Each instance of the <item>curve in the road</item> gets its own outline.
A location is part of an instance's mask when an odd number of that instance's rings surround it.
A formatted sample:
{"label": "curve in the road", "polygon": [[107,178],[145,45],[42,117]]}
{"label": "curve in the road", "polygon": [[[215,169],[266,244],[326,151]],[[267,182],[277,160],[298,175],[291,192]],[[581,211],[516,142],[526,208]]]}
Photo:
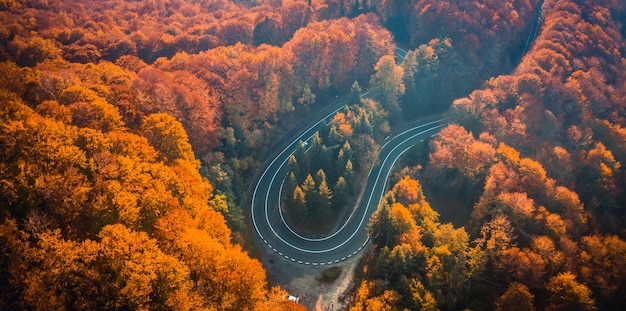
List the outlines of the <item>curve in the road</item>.
{"label": "curve in the road", "polygon": [[[370,175],[368,180],[369,198],[355,210],[350,218],[329,236],[322,238],[310,238],[299,235],[283,221],[279,206],[281,189],[286,171],[286,163],[289,157],[295,150],[295,144],[305,137],[307,141],[313,134],[321,122],[317,123],[306,131],[276,157],[265,170],[255,188],[252,205],[252,217],[255,230],[263,242],[269,246],[274,252],[290,261],[304,264],[323,265],[337,263],[354,255],[364,247],[369,240],[365,230],[369,218],[377,208],[384,193],[389,174],[398,158],[416,143],[418,139],[435,132],[446,124],[446,118],[421,124],[405,131],[397,135],[383,146],[379,155],[380,164],[370,170]],[[265,196],[258,195],[265,190]],[[277,213],[281,217],[275,217]]]}
{"label": "curve in the road", "polygon": [[[304,236],[300,234],[289,225],[285,219],[282,207],[282,199],[277,202],[282,225],[298,238],[307,241],[324,241],[332,238],[344,229],[348,222],[343,222],[341,226],[329,235],[321,238],[313,238]],[[408,129],[396,136],[398,137],[418,128],[439,123],[439,120]],[[282,193],[286,176],[284,176],[281,183],[278,198],[283,198]],[[365,206],[370,206],[372,198],[372,194],[371,193]],[[410,137],[409,139],[413,138],[418,135],[431,131],[433,128],[427,130]],[[392,167],[396,165],[398,158],[395,158],[391,166]],[[367,177],[371,176],[371,173],[375,166],[373,164]],[[385,143],[381,149],[384,149],[386,145],[393,142],[393,140]],[[389,159],[389,155],[382,161],[383,164]],[[400,156],[405,153],[409,149],[403,149]],[[386,181],[389,177],[390,170],[385,177]],[[433,127],[438,128],[444,126],[440,124]],[[398,145],[392,149],[392,152],[400,146]],[[380,176],[378,176],[375,182],[378,182]],[[361,219],[360,224],[362,224],[365,219]],[[351,213],[350,218],[355,214]],[[287,162],[283,162],[283,167]],[[380,162],[380,158],[379,156],[378,162]],[[268,206],[266,201],[266,208]],[[276,182],[274,179],[272,182]],[[386,183],[384,187],[386,189]],[[447,118],[442,120],[447,120]]]}
{"label": "curve in the road", "polygon": [[[397,160],[421,138],[434,133],[447,124],[447,119],[424,121],[398,134],[381,147],[378,157],[378,165],[373,165],[370,170],[364,192],[369,194],[368,199],[362,202],[355,207],[347,220],[340,225],[338,229],[328,236],[317,238],[302,236],[290,227],[284,219],[280,206],[281,193],[287,171],[286,164],[289,158],[295,151],[300,141],[307,141],[323,126],[325,122],[346,105],[340,105],[328,113],[318,117],[319,119],[306,129],[292,141],[268,164],[255,185],[252,195],[251,210],[252,223],[255,231],[262,242],[280,256],[295,263],[307,265],[328,265],[341,262],[355,255],[367,245],[369,238],[365,230],[367,222],[380,203],[386,189],[386,184],[390,173]],[[396,56],[402,60],[408,52],[396,47]],[[375,90],[371,90],[361,95],[365,97],[372,96]]]}

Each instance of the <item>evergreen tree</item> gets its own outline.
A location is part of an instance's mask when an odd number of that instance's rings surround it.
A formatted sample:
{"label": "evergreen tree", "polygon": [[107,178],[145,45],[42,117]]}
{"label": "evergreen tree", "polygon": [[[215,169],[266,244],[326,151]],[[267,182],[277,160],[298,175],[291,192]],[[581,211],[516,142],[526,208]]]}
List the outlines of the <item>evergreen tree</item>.
{"label": "evergreen tree", "polygon": [[340,151],[337,158],[337,167],[344,167],[347,163],[347,161],[352,160],[353,153],[352,148],[349,142],[350,141],[346,141],[340,150]]}
{"label": "evergreen tree", "polygon": [[320,182],[318,189],[318,194],[319,206],[318,204],[319,215],[327,215],[330,211],[331,202],[332,198],[332,192],[330,188],[329,188],[325,179]]}
{"label": "evergreen tree", "polygon": [[354,105],[358,105],[362,104],[362,95],[361,97],[362,90],[358,82],[356,80],[352,85],[350,95],[350,104]]}
{"label": "evergreen tree", "polygon": [[293,174],[297,181],[298,180],[300,179],[301,173],[301,169],[296,157],[293,155],[291,155],[288,160],[288,174]]}
{"label": "evergreen tree", "polygon": [[309,171],[310,159],[309,154],[306,152],[307,148],[302,140],[298,144],[297,148],[293,155],[299,164],[299,175],[301,176],[295,176],[299,179],[297,180],[302,180],[303,176]]}
{"label": "evergreen tree", "polygon": [[311,139],[311,148],[308,152],[307,156],[308,155],[310,163],[309,172],[316,172],[320,169],[323,169],[325,171],[331,171],[333,168],[333,157],[332,150],[326,147],[323,141],[319,132],[317,132]]}
{"label": "evergreen tree", "polygon": [[327,215],[330,208],[330,204],[332,196],[332,193],[330,189],[327,184],[327,180],[325,172],[321,168],[316,174],[314,181],[317,186],[314,192],[311,192],[311,197],[308,206],[309,210],[317,215]]}
{"label": "evergreen tree", "polygon": [[296,187],[293,193],[293,202],[290,206],[290,210],[293,214],[294,218],[299,221],[303,221],[309,216],[309,212],[307,208],[307,204],[306,195],[305,191],[300,186],[296,186]]}
{"label": "evergreen tree", "polygon": [[315,172],[321,168],[322,168],[323,164],[324,155],[326,148],[319,133],[320,132],[316,132],[310,140],[310,147],[307,156],[314,161],[309,160],[311,164],[308,171],[311,172]]}
{"label": "evergreen tree", "polygon": [[288,205],[290,205],[294,203],[293,198],[293,194],[298,184],[295,174],[291,171],[286,178],[283,191],[287,196],[286,200]]}
{"label": "evergreen tree", "polygon": [[334,186],[333,188],[332,209],[337,210],[343,208],[347,203],[349,192],[348,184],[347,183],[343,176],[340,176]]}
{"label": "evergreen tree", "polygon": [[330,127],[329,132],[327,137],[327,141],[329,146],[333,146],[338,145],[341,141],[341,137],[338,130],[338,125],[334,123],[330,125]]}
{"label": "evergreen tree", "polygon": [[324,170],[320,169],[317,172],[315,177],[314,180],[318,185],[322,183],[322,182],[326,182],[327,180],[326,174]]}
{"label": "evergreen tree", "polygon": [[380,205],[377,211],[373,214],[367,229],[369,235],[372,240],[372,243],[379,248],[387,247],[392,241],[392,237],[394,229],[391,214],[390,197],[383,199],[383,201]]}
{"label": "evergreen tree", "polygon": [[301,187],[302,192],[303,190],[305,201],[305,207],[307,211],[307,215],[311,213],[312,212],[311,207],[316,198],[317,194],[316,184],[313,178],[310,174],[308,174],[303,183]]}
{"label": "evergreen tree", "polygon": [[354,189],[353,184],[353,178],[354,174],[352,160],[348,159],[345,166],[343,170],[343,175],[349,188],[350,192]]}

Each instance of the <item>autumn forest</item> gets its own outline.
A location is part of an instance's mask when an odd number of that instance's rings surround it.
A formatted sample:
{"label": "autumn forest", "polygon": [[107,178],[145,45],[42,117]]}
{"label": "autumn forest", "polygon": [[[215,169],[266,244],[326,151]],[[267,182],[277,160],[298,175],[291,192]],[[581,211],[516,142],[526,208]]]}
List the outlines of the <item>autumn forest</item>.
{"label": "autumn forest", "polygon": [[251,187],[269,161],[317,115],[339,107],[309,142],[301,141],[288,162],[280,197],[288,221],[303,234],[324,234],[338,225],[361,199],[368,175],[383,145],[419,119],[437,115],[450,121],[435,135],[412,147],[392,169],[386,192],[366,228],[370,241],[353,273],[354,284],[343,307],[347,310],[617,310],[626,304],[626,179],[626,29],[626,2],[613,0],[97,0],[0,0],[0,310],[305,310],[307,306],[286,299],[288,291],[269,281],[261,247],[250,223]]}

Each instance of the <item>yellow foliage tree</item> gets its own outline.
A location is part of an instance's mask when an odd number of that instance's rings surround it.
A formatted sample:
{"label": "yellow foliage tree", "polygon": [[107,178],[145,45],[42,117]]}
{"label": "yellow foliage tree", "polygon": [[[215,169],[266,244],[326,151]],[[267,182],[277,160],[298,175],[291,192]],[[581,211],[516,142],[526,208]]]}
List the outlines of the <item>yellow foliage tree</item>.
{"label": "yellow foliage tree", "polygon": [[199,166],[194,154],[191,146],[188,141],[188,137],[182,125],[173,117],[164,113],[157,113],[146,117],[143,121],[142,128],[143,135],[147,138],[150,143],[165,156],[165,159],[172,161],[176,159],[182,159],[193,163],[197,166]]}

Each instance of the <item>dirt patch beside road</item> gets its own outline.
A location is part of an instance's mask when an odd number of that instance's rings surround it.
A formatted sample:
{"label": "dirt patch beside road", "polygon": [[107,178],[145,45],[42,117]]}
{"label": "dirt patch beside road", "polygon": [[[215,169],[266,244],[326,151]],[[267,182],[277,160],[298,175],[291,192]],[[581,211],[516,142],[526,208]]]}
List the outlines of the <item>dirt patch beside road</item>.
{"label": "dirt patch beside road", "polygon": [[325,283],[320,280],[323,272],[331,266],[311,266],[294,263],[278,256],[266,247],[261,250],[263,255],[261,260],[267,270],[269,282],[272,287],[278,285],[292,295],[300,297],[300,302],[310,310],[322,311],[339,310],[343,310],[347,307],[345,299],[346,293],[350,291],[354,285],[353,278],[354,270],[358,265],[359,259],[363,256],[363,252],[360,253],[346,261],[333,265],[341,268],[341,272],[335,281],[329,283]]}

